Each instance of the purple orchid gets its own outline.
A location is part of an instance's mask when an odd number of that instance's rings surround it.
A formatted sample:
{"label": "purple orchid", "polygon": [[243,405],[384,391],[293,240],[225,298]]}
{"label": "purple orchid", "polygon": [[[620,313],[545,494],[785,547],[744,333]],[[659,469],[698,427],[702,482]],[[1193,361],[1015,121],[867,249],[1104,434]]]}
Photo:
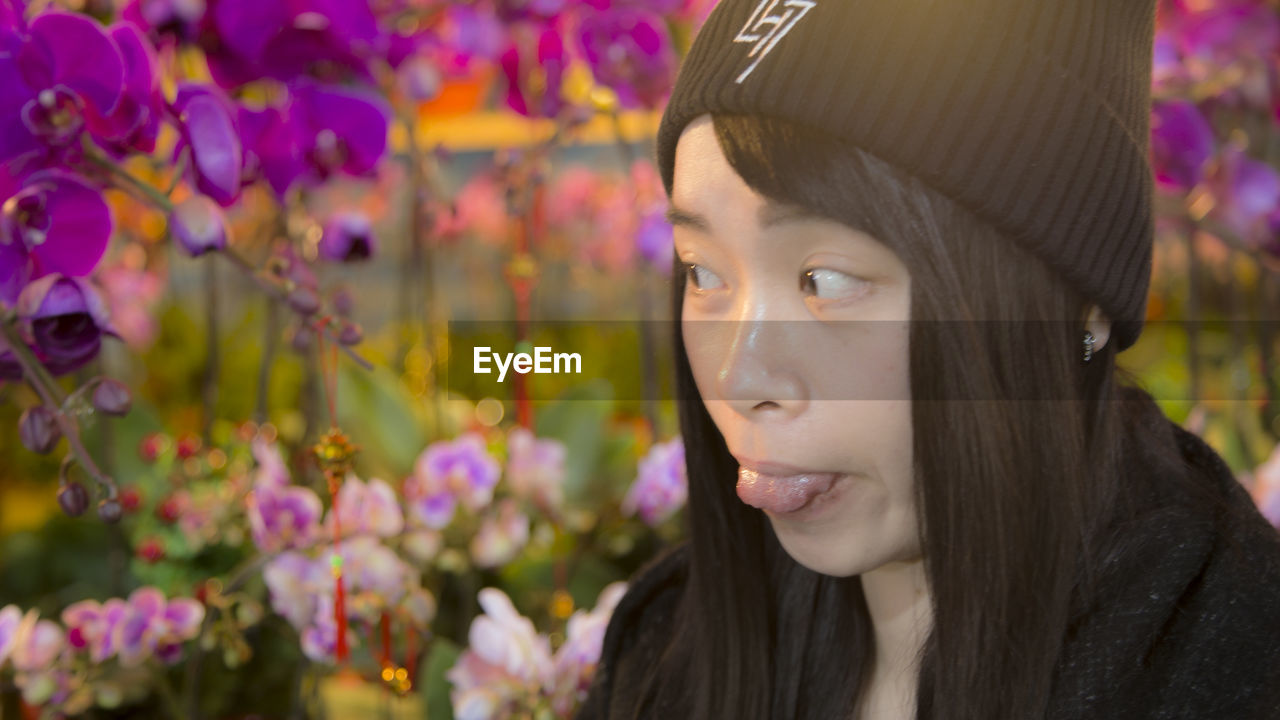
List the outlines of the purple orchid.
{"label": "purple orchid", "polygon": [[97,355],[104,335],[116,335],[109,322],[106,307],[96,290],[86,280],[51,273],[27,285],[19,296],[16,306],[18,316],[40,360],[54,375],[61,375],[81,367]]}
{"label": "purple orchid", "polygon": [[1228,146],[1223,152],[1218,173],[1212,182],[1217,200],[1213,212],[1248,244],[1257,245],[1270,235],[1267,218],[1280,207],[1280,174],[1269,164],[1253,159],[1233,146]]}
{"label": "purple orchid", "polygon": [[232,102],[220,93],[207,86],[187,83],[179,87],[172,111],[177,119],[182,138],[175,150],[175,157],[185,150],[191,154],[188,169],[188,178],[198,190],[225,208],[233,204],[239,196],[242,183],[243,155],[240,136],[235,123],[236,111]]}
{"label": "purple orchid", "polygon": [[121,53],[124,70],[124,83],[119,101],[109,114],[101,115],[93,105],[86,108],[89,129],[102,146],[117,156],[122,156],[133,150],[149,153],[155,149],[163,107],[163,99],[159,90],[157,62],[154,48],[137,27],[130,23],[116,23],[109,30],[108,34]]}
{"label": "purple orchid", "polygon": [[223,87],[235,87],[264,76],[288,82],[304,77],[333,81],[353,78],[372,81],[367,61],[382,43],[382,33],[367,2],[345,2],[338,0],[218,0],[210,14],[213,39],[206,41],[205,47],[213,77]]}
{"label": "purple orchid", "polygon": [[182,42],[194,42],[198,39],[207,8],[205,0],[130,0],[120,14],[123,19],[157,37],[170,36]]}
{"label": "purple orchid", "polygon": [[426,448],[416,461],[414,474],[406,480],[404,488],[407,503],[416,518],[430,528],[442,528],[452,520],[458,500],[475,512],[490,504],[501,471],[499,463],[487,452],[482,436],[469,432],[454,441],[439,441]]}
{"label": "purple orchid", "polygon": [[636,240],[639,253],[657,270],[664,273],[670,272],[674,256],[673,235],[672,227],[665,217],[665,212],[659,209],[647,213],[641,218]]}
{"label": "purple orchid", "polygon": [[95,268],[105,251],[112,229],[111,213],[100,192],[80,177],[62,170],[50,169],[36,172],[25,179],[17,192],[6,199],[0,209],[0,302],[12,303],[25,285],[32,280],[51,273],[59,273],[69,276],[86,276]]}
{"label": "purple orchid", "polygon": [[664,21],[658,15],[626,7],[620,7],[607,12],[585,13],[579,25],[578,38],[585,56],[597,80],[615,91],[622,107],[655,109],[663,103],[673,84],[678,60]]}
{"label": "purple orchid", "polygon": [[1152,163],[1157,181],[1163,186],[1174,191],[1187,191],[1199,183],[1203,177],[1205,166],[1214,151],[1215,141],[1212,128],[1194,103],[1184,100],[1175,100],[1166,102],[1158,102],[1152,107],[1151,128],[1151,147]]}
{"label": "purple orchid", "polygon": [[74,141],[85,127],[88,114],[108,115],[114,111],[125,86],[124,60],[120,50],[101,26],[82,15],[53,11],[40,14],[30,24],[25,35],[0,30],[0,162],[30,162],[48,154],[75,148]]}
{"label": "purple orchid", "polygon": [[238,123],[244,155],[243,181],[247,183],[265,179],[279,198],[283,198],[291,186],[305,171],[299,139],[301,133],[287,112],[277,107],[269,107],[262,110],[253,110],[241,107],[238,112]]}
{"label": "purple orchid", "polygon": [[524,116],[557,117],[566,105],[561,95],[563,78],[568,62],[563,40],[558,30],[549,25],[541,28],[530,28],[537,32],[531,43],[522,42],[522,34],[517,33],[514,42],[505,50],[500,60],[507,82],[506,104],[512,109]]}
{"label": "purple orchid", "polygon": [[666,520],[684,505],[687,497],[687,484],[684,453],[684,447],[679,437],[668,442],[655,444],[640,463],[637,478],[623,500],[621,508],[623,514],[627,516],[638,514],[647,525],[655,526]]}
{"label": "purple orchid", "polygon": [[175,205],[169,219],[169,226],[172,234],[184,250],[192,257],[198,257],[206,253],[225,249],[227,245],[226,220],[221,208],[206,196],[196,194]]}
{"label": "purple orchid", "polygon": [[349,88],[330,88],[307,84],[294,89],[292,108],[298,123],[301,154],[313,178],[323,181],[339,172],[354,176],[365,176],[371,174],[387,150],[387,130],[390,120],[390,110],[380,96]]}
{"label": "purple orchid", "polygon": [[325,259],[338,262],[347,262],[367,260],[376,252],[377,244],[368,216],[359,212],[342,212],[334,215],[325,226],[319,244],[319,255]]}
{"label": "purple orchid", "polygon": [[263,552],[275,552],[283,549],[307,547],[315,542],[321,535],[320,520],[323,507],[319,498],[310,488],[261,482],[256,484],[246,500],[251,531],[254,542]]}
{"label": "purple orchid", "polygon": [[76,651],[87,651],[92,663],[102,663],[115,655],[119,648],[117,629],[129,612],[128,603],[118,598],[112,598],[101,604],[93,600],[84,600],[68,606],[62,613],[62,622],[67,628],[69,646]]}

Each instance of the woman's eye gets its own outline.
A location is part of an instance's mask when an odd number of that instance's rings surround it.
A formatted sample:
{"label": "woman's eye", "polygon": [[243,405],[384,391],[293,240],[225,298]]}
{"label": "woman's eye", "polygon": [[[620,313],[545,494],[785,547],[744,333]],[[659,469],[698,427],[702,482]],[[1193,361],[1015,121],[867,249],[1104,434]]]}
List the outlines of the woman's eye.
{"label": "woman's eye", "polygon": [[693,284],[695,288],[702,290],[713,289],[721,286],[720,280],[714,273],[699,265],[689,262],[686,266],[686,275],[689,282]]}
{"label": "woman's eye", "polygon": [[852,296],[862,290],[868,284],[866,280],[841,272],[827,268],[813,268],[801,274],[800,287],[802,291],[824,299],[838,299]]}

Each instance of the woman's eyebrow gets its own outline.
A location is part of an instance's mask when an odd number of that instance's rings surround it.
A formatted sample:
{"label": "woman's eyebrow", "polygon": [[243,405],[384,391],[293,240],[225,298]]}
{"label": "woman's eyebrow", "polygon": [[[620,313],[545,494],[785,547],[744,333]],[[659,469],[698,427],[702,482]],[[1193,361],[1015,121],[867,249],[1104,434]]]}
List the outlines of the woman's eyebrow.
{"label": "woman's eyebrow", "polygon": [[700,215],[670,205],[665,214],[666,221],[673,227],[682,227],[706,234],[710,232],[710,226],[707,220]]}

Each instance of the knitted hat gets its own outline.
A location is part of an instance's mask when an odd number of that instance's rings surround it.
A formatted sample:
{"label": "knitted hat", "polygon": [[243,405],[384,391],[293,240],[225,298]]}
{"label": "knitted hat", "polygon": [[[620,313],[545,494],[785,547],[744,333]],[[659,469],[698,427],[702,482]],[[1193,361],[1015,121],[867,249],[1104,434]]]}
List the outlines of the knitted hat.
{"label": "knitted hat", "polygon": [[1121,350],[1133,344],[1142,328],[1151,267],[1153,186],[1148,161],[1150,92],[1156,0],[721,0],[697,35],[682,66],[657,135],[658,163],[668,196],[672,189],[676,143],[686,124],[703,113],[765,115],[838,137],[908,172],[959,203],[1047,262],[1113,320],[1112,339]]}

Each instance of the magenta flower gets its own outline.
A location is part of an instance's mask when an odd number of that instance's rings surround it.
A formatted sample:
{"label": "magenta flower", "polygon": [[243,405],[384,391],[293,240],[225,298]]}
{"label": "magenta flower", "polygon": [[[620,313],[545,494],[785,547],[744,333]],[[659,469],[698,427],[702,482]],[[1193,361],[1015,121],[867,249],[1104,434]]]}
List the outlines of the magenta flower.
{"label": "magenta flower", "polygon": [[313,176],[322,182],[337,172],[355,176],[370,175],[384,155],[387,147],[387,129],[390,119],[390,112],[384,101],[377,95],[352,89],[328,88],[307,84],[295,89],[291,107],[298,123],[301,154]]}
{"label": "magenta flower", "polygon": [[650,526],[657,526],[684,506],[687,496],[687,484],[684,453],[684,447],[679,437],[668,442],[655,444],[640,463],[637,478],[624,498],[621,509],[624,515],[629,516],[639,513],[642,520]]}
{"label": "magenta flower", "polygon": [[319,255],[330,261],[345,262],[367,260],[376,252],[377,244],[368,216],[359,212],[342,212],[334,215],[325,226],[319,244]]}
{"label": "magenta flower", "polygon": [[262,110],[251,110],[242,106],[238,109],[238,123],[244,155],[244,164],[242,179],[247,182],[265,179],[279,198],[283,198],[291,186],[305,171],[299,137],[301,133],[286,111],[276,107],[269,107]]}
{"label": "magenta flower", "polygon": [[579,42],[597,81],[616,91],[621,106],[631,108],[657,108],[663,103],[673,84],[678,60],[664,22],[659,16],[631,8],[620,7],[607,12],[585,13],[579,26]]}
{"label": "magenta flower", "polygon": [[514,493],[533,502],[545,512],[553,513],[559,510],[563,503],[563,484],[565,476],[565,462],[566,448],[561,442],[551,439],[537,439],[529,429],[517,426],[509,432],[507,440],[508,457],[506,470],[508,482]]}
{"label": "magenta flower", "polygon": [[155,36],[170,36],[182,42],[194,42],[198,38],[200,28],[206,12],[206,0],[130,0],[121,13],[122,18]]}
{"label": "magenta flower", "polygon": [[458,500],[473,511],[478,511],[490,503],[501,472],[500,464],[487,452],[482,436],[469,432],[454,441],[439,441],[426,448],[416,461],[414,474],[405,481],[404,492],[406,501],[415,518],[430,528],[441,528],[451,522]]}
{"label": "magenta flower", "polygon": [[333,81],[351,77],[372,80],[366,63],[380,42],[381,32],[367,2],[331,2],[324,0],[300,0],[293,2],[278,0],[220,0],[211,8],[211,37],[204,43],[212,76],[221,86],[231,88],[265,76],[288,82],[307,76]]}
{"label": "magenta flower", "polygon": [[14,302],[22,288],[32,280],[55,272],[69,276],[86,276],[95,268],[105,251],[112,229],[111,213],[100,192],[78,176],[62,170],[48,169],[27,176],[19,189],[0,206],[0,302]]}
{"label": "magenta flower", "polygon": [[1198,184],[1203,177],[1205,166],[1214,151],[1215,142],[1212,128],[1194,103],[1180,99],[1171,101],[1155,103],[1152,109],[1151,126],[1151,147],[1152,163],[1157,181],[1166,188],[1176,191],[1186,191]]}
{"label": "magenta flower", "polygon": [[88,127],[101,144],[116,156],[122,156],[133,150],[149,153],[155,149],[163,106],[163,98],[159,92],[157,63],[154,49],[138,28],[130,23],[117,23],[108,30],[108,35],[120,51],[124,69],[122,93],[114,109],[104,115],[94,106],[87,106]]}
{"label": "magenta flower", "polygon": [[175,149],[175,157],[185,149],[190,155],[188,166],[188,178],[198,190],[224,207],[234,204],[240,193],[243,156],[239,133],[235,124],[235,108],[229,100],[208,86],[187,83],[180,86],[172,110],[177,118],[182,140]]}
{"label": "magenta flower", "polygon": [[506,104],[513,110],[525,116],[554,118],[559,115],[566,105],[561,96],[562,79],[568,63],[562,36],[552,25],[531,29],[536,35],[527,39],[523,33],[517,33],[499,60],[507,81]]}
{"label": "magenta flower", "polygon": [[106,307],[96,291],[86,280],[55,274],[45,276],[27,285],[19,296],[16,307],[18,316],[32,339],[37,355],[48,369],[57,376],[81,367],[98,354],[103,335],[116,335],[108,320]]}
{"label": "magenta flower", "polygon": [[21,37],[10,32],[0,38],[0,117],[0,163],[44,155],[47,148],[66,149],[85,127],[87,112],[108,115],[114,110],[124,89],[124,61],[119,49],[100,25],[85,16],[57,11],[43,12],[30,23],[27,34]]}

